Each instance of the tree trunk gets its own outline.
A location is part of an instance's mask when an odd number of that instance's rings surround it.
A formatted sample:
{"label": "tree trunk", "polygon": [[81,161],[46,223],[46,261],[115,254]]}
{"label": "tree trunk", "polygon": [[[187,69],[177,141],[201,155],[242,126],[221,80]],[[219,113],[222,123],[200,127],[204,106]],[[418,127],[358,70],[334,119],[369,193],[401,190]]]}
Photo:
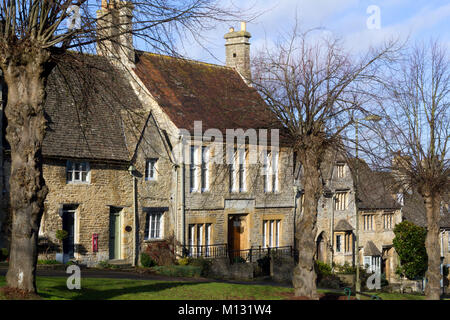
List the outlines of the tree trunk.
{"label": "tree trunk", "polygon": [[8,123],[6,131],[6,136],[11,148],[10,204],[12,219],[11,242],[10,248],[9,266],[6,278],[8,286],[28,292],[36,293],[36,283],[35,278],[37,259],[37,244],[39,228],[44,206],[44,202],[47,192],[42,172],[42,157],[41,153],[46,121],[44,115],[43,107],[45,100],[45,87],[46,73],[45,66],[49,59],[49,54],[41,49],[19,56],[11,56],[2,67],[8,89],[7,104],[5,112]]}
{"label": "tree trunk", "polygon": [[440,215],[439,198],[436,194],[426,193],[423,195],[425,202],[427,221],[426,249],[428,258],[428,268],[426,273],[426,277],[428,281],[426,286],[425,293],[427,300],[440,300],[440,282],[441,278],[440,269],[440,248],[439,229]]}
{"label": "tree trunk", "polygon": [[299,251],[299,258],[298,265],[295,267],[293,275],[293,284],[295,291],[295,296],[306,296],[314,299],[318,299],[316,288],[315,255],[316,248],[315,241],[317,230],[316,221],[317,223],[317,214],[318,204],[322,191],[322,186],[320,178],[320,153],[319,148],[310,148],[300,153],[300,160],[303,166],[302,184],[304,189],[304,196],[303,213],[301,218],[297,223],[295,236],[297,243],[297,247]]}

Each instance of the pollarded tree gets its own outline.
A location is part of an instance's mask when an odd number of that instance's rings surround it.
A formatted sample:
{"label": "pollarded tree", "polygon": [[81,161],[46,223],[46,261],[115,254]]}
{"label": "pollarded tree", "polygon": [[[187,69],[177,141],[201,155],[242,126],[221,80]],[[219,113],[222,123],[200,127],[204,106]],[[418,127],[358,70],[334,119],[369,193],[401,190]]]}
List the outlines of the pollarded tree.
{"label": "pollarded tree", "polygon": [[[216,1],[202,0],[146,0],[138,1],[102,0],[101,7],[99,1],[75,0],[40,0],[26,1],[6,0],[1,3],[0,18],[0,66],[8,89],[5,113],[7,120],[6,136],[11,148],[10,206],[12,217],[11,243],[9,269],[6,277],[8,286],[30,292],[36,292],[35,273],[37,258],[37,241],[40,222],[44,207],[44,201],[48,192],[42,173],[42,146],[46,125],[43,108],[45,100],[46,81],[58,58],[68,50],[88,51],[97,43],[111,49],[110,55],[115,55],[119,58],[123,53],[117,43],[125,38],[132,42],[133,37],[157,50],[171,51],[175,42],[190,33],[194,37],[198,37],[202,30],[210,26],[208,22],[232,18],[232,12],[219,6]],[[101,8],[105,10],[96,17],[96,11]],[[133,20],[125,18],[133,14]],[[111,25],[117,27],[111,30]]]}
{"label": "pollarded tree", "polygon": [[304,189],[302,217],[297,221],[295,238],[299,254],[299,261],[294,271],[293,280],[296,296],[316,297],[316,275],[314,269],[316,227],[319,198],[323,195],[325,178],[321,169],[331,166],[330,157],[325,156],[329,150],[344,152],[341,133],[353,123],[351,115],[356,110],[364,111],[361,107],[367,84],[376,78],[376,66],[378,61],[387,58],[394,49],[394,45],[390,44],[379,50],[372,50],[362,57],[351,57],[336,39],[320,39],[314,31],[299,33],[296,27],[286,40],[276,44],[275,49],[265,49],[254,59],[253,84],[278,118],[285,130],[285,135],[297,156],[302,168],[301,183]]}
{"label": "pollarded tree", "polygon": [[428,268],[426,274],[428,281],[426,292],[427,299],[440,299],[440,268],[439,227],[442,202],[448,194],[450,183],[449,149],[450,127],[450,51],[436,41],[431,41],[429,45],[417,45],[405,51],[403,58],[397,63],[390,66],[390,75],[385,73],[386,79],[379,95],[380,103],[376,105],[377,111],[384,119],[378,126],[374,127],[379,143],[370,142],[367,149],[371,149],[369,156],[392,168],[396,178],[396,182],[402,190],[409,192],[418,192],[424,201],[427,225],[426,247],[428,258]]}

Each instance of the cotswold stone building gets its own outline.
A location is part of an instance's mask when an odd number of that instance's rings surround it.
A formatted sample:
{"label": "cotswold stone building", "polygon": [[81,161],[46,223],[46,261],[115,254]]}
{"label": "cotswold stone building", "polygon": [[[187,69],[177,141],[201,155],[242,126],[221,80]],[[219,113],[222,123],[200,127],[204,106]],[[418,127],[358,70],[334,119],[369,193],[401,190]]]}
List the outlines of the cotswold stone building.
{"label": "cotswold stone building", "polygon": [[[112,45],[106,44],[97,48],[97,55],[68,54],[61,58],[49,79],[45,109],[49,125],[43,145],[44,178],[49,189],[40,231],[41,258],[66,260],[73,259],[90,266],[105,260],[135,264],[141,252],[161,241],[173,241],[179,254],[210,255],[217,249],[233,251],[238,255],[251,248],[292,246],[294,198],[292,153],[286,147],[274,145],[278,136],[272,136],[270,129],[277,129],[275,120],[256,91],[244,82],[250,77],[248,31],[243,30],[226,34],[227,67],[186,60],[134,50],[130,39],[126,39],[118,62]],[[241,130],[245,138],[243,144],[233,139],[230,160],[224,148],[229,129]],[[9,160],[8,146],[4,141],[2,174],[5,178],[3,200],[8,198]],[[69,236],[60,243],[56,236],[58,230],[66,230]],[[257,161],[252,161],[253,146],[263,144],[268,146],[257,149]],[[108,9],[105,5],[97,14],[102,15]],[[256,140],[251,139],[252,129],[257,133]],[[200,127],[200,138],[196,135],[197,123]]]}

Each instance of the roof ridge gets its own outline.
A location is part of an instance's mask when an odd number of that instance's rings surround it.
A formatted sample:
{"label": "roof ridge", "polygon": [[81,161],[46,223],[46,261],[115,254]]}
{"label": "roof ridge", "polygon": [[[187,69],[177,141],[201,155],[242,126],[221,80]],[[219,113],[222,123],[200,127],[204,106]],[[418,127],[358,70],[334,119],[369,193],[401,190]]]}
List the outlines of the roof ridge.
{"label": "roof ridge", "polygon": [[161,54],[150,52],[138,50],[135,51],[140,52],[146,55],[157,56],[164,58],[186,61],[186,62],[193,63],[201,65],[216,67],[225,69],[234,70],[236,70],[234,68],[222,65],[205,62],[186,58],[182,57],[177,57]]}

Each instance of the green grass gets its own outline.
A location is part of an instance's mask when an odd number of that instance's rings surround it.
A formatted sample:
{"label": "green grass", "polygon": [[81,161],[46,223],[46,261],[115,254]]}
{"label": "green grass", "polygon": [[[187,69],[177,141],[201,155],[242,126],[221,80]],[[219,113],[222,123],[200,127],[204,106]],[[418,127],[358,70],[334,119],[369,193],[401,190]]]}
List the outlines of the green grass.
{"label": "green grass", "polygon": [[[37,277],[38,294],[44,299],[53,300],[229,300],[238,299],[247,300],[251,299],[266,300],[274,300],[285,299],[293,293],[293,289],[284,287],[257,285],[251,285],[211,282],[203,283],[199,283],[184,281],[164,281],[142,280],[114,279],[85,278],[81,280],[81,290],[71,290],[67,289],[65,277]],[[375,293],[384,300],[424,300],[424,295],[391,293]],[[4,277],[0,277],[0,287],[6,285]],[[327,290],[319,289],[319,293],[327,293]],[[369,300],[369,297],[362,296],[362,300]]]}
{"label": "green grass", "polygon": [[[108,279],[86,278],[81,280],[81,290],[68,290],[66,286],[66,278],[60,277],[37,277],[38,293],[42,298],[52,300],[210,300],[255,299],[268,300],[285,299],[284,294],[293,292],[293,289],[280,287],[255,285],[244,285],[212,282],[210,283],[202,283],[170,281],[133,280],[121,279]],[[5,285],[5,281],[4,277],[0,277],[0,287]]]}

